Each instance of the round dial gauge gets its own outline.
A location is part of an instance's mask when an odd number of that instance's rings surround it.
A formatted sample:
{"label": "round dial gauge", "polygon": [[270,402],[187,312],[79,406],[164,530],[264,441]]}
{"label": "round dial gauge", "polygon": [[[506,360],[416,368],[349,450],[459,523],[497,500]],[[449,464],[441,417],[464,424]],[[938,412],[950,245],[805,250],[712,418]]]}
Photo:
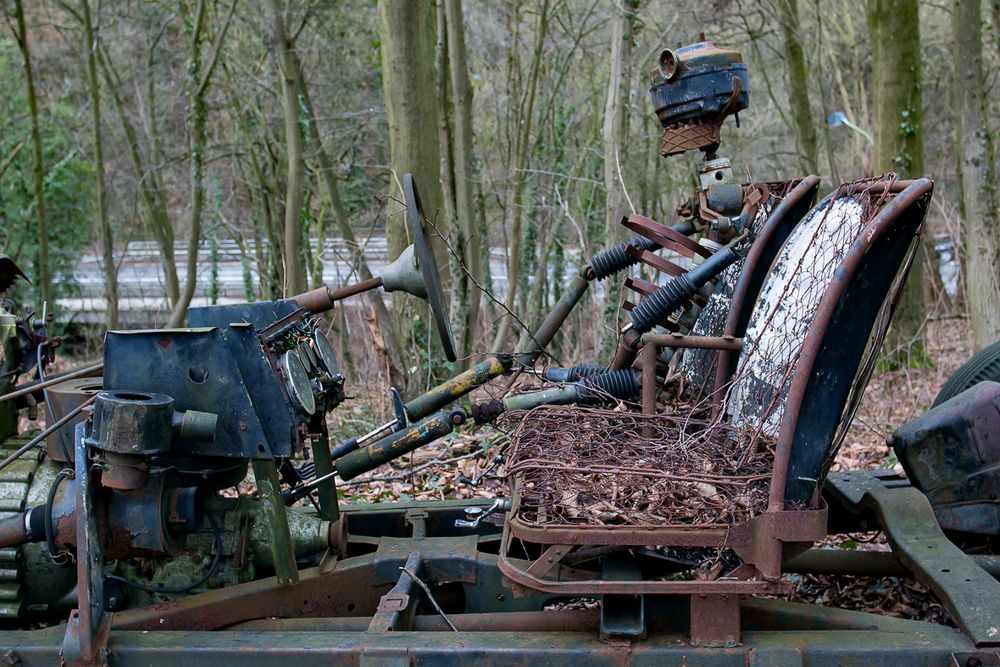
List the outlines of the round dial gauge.
{"label": "round dial gauge", "polygon": [[290,350],[281,357],[279,362],[285,375],[286,388],[296,407],[307,414],[313,414],[316,409],[315,399],[308,374],[296,350]]}
{"label": "round dial gauge", "polygon": [[313,348],[319,361],[319,366],[328,373],[332,379],[340,375],[340,371],[339,364],[333,349],[326,336],[317,330],[313,334]]}
{"label": "round dial gauge", "polygon": [[322,373],[323,369],[318,360],[315,352],[311,343],[307,341],[296,349],[303,364],[307,372],[310,376],[314,376],[317,371]]}

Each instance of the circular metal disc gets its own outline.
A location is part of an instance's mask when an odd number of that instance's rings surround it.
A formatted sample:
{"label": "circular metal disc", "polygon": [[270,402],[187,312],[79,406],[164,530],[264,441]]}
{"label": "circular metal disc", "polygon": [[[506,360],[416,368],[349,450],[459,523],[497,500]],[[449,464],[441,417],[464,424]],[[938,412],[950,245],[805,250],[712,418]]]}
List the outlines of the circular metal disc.
{"label": "circular metal disc", "polygon": [[412,174],[406,173],[403,178],[404,195],[407,207],[408,219],[418,266],[424,280],[428,301],[434,318],[445,355],[450,362],[457,359],[438,270],[434,256],[427,239],[423,223],[424,216],[419,196]]}
{"label": "circular metal disc", "polygon": [[308,374],[296,350],[290,350],[283,355],[279,362],[284,370],[287,389],[296,407],[307,414],[313,414],[316,409],[315,399]]}
{"label": "circular metal disc", "polygon": [[313,349],[318,359],[320,367],[332,378],[340,375],[340,371],[339,364],[333,349],[326,336],[317,330],[313,335]]}

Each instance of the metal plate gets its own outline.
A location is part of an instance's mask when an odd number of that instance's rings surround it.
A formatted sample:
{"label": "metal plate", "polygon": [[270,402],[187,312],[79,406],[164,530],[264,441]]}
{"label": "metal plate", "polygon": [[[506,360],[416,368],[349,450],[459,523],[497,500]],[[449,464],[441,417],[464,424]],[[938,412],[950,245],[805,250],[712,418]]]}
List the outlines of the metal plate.
{"label": "metal plate", "polygon": [[283,355],[279,362],[285,374],[286,386],[296,408],[310,415],[314,413],[316,409],[315,399],[308,374],[296,350],[290,350]]}
{"label": "metal plate", "polygon": [[434,318],[445,355],[449,361],[456,361],[457,357],[455,350],[443,292],[441,287],[439,273],[433,253],[427,239],[423,223],[424,216],[418,192],[412,174],[406,173],[403,178],[403,186],[409,224],[418,265],[424,280],[429,304]]}

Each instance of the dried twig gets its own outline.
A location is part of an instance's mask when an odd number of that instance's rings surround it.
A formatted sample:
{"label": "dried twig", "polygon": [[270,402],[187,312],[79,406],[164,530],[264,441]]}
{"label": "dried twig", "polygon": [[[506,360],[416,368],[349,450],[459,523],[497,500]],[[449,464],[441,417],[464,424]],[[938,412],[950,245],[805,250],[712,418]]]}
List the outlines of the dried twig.
{"label": "dried twig", "polygon": [[458,632],[457,628],[448,617],[437,602],[430,589],[419,577],[404,566],[398,568],[403,572],[422,588],[435,609],[452,631]]}

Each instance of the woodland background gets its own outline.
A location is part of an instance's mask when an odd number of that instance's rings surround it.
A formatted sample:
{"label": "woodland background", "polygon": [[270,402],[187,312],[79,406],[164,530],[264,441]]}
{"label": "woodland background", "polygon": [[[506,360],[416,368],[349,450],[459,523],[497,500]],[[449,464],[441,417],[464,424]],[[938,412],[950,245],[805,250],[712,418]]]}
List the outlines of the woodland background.
{"label": "woodland background", "polygon": [[[413,171],[434,228],[462,365],[513,345],[520,323],[538,323],[579,261],[624,236],[617,220],[633,210],[667,223],[696,183],[697,154],[663,160],[658,153],[661,129],[648,100],[648,72],[659,50],[707,38],[741,52],[750,69],[751,107],[724,127],[722,154],[752,180],[778,180],[816,172],[826,193],[841,182],[894,170],[904,177],[929,175],[936,184],[925,244],[889,343],[886,370],[924,369],[939,376],[944,355],[979,348],[1000,337],[997,150],[1000,0],[931,1],[927,0],[747,0],[679,3],[662,0],[515,0],[504,2],[445,0],[32,0],[0,0],[0,249],[14,257],[33,280],[17,294],[22,302],[48,305],[82,357],[94,354],[104,328],[181,325],[190,304],[277,298],[326,282],[353,283],[408,244],[397,181]],[[372,293],[337,310],[330,322],[349,376],[366,385],[420,388],[454,367],[438,360],[425,306]],[[589,295],[555,343],[554,356],[572,362],[607,358],[615,341],[618,287]],[[949,322],[948,345],[937,344],[936,322]]]}

